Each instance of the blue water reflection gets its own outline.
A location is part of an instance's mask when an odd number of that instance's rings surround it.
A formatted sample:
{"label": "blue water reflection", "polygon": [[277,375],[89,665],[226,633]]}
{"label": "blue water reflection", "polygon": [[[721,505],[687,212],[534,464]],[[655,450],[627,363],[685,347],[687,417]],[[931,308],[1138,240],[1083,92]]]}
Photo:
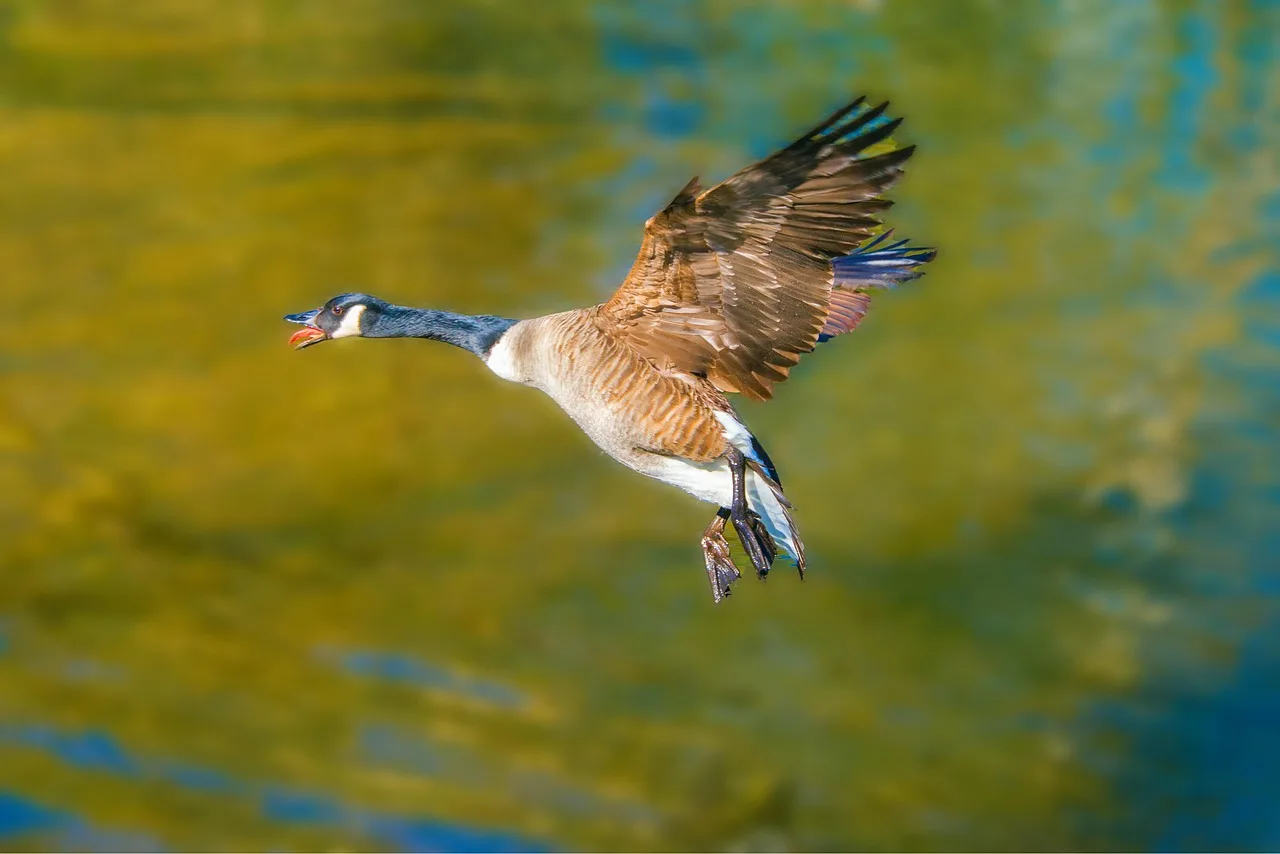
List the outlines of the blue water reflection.
{"label": "blue water reflection", "polygon": [[460,675],[444,667],[432,664],[403,653],[381,651],[320,649],[317,653],[321,660],[328,660],[349,671],[364,676],[398,682],[405,682],[448,692],[452,692],[503,707],[516,708],[527,704],[527,699],[515,689],[493,681]]}
{"label": "blue water reflection", "polygon": [[167,850],[158,841],[146,834],[105,829],[86,822],[71,813],[46,807],[11,793],[0,791],[0,839],[47,839],[51,847],[66,850],[87,850],[109,852],[150,852]]}
{"label": "blue water reflection", "polygon": [[[294,824],[307,824],[338,829],[390,849],[409,851],[542,851],[551,849],[543,842],[506,833],[488,832],[416,816],[401,816],[343,803],[328,796],[281,785],[236,779],[219,771],[161,758],[134,756],[103,731],[65,732],[34,725],[20,727],[0,726],[0,742],[7,741],[42,750],[77,768],[135,779],[164,783],[201,792],[254,802],[267,819]],[[12,796],[0,798],[0,836],[53,836],[54,844],[103,850],[161,850],[160,844],[141,834],[135,835],[100,830],[67,813],[51,810]]]}

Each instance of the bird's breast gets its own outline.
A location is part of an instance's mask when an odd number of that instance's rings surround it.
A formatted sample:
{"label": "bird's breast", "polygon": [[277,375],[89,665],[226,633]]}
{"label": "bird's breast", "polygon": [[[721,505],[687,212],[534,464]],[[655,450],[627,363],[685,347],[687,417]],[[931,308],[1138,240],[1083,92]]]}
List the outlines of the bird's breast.
{"label": "bird's breast", "polygon": [[725,432],[709,397],[720,394],[710,387],[700,388],[698,378],[683,378],[661,371],[622,342],[597,327],[586,312],[571,312],[518,323],[492,348],[487,364],[499,376],[540,388],[560,406],[600,448],[631,467],[639,468],[637,454],[666,455],[703,463],[718,459],[726,448]]}

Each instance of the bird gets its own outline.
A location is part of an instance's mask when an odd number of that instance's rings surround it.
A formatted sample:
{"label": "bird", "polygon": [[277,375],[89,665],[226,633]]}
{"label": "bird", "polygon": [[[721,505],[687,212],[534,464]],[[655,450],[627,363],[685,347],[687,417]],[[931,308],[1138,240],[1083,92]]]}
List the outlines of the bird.
{"label": "bird", "polygon": [[364,293],[342,293],[315,309],[283,318],[303,326],[289,340],[298,350],[340,338],[420,338],[445,342],[477,355],[497,377],[544,391],[608,455],[633,470],[679,488],[718,507],[700,542],[714,603],[722,602],[740,576],[725,533],[730,525],[758,578],[765,578],[781,552],[804,580],[806,553],[774,462],[734,409],[728,394],[764,402],[805,353],[860,326],[874,293],[917,278],[937,250],[893,239],[880,218],[893,203],[882,195],[898,181],[916,146],[900,146],[891,138],[903,119],[887,117],[888,102],[870,107],[865,96],[849,102],[794,142],[706,190],[695,176],[660,211],[646,221],[639,253],[619,289],[602,304],[522,320],[397,305]]}

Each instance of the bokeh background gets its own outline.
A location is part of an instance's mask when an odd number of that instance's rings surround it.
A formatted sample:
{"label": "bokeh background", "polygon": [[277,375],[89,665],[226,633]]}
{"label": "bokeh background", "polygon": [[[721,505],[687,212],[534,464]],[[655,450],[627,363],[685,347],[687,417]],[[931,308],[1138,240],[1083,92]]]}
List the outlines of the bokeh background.
{"label": "bokeh background", "polygon": [[[0,847],[104,849],[1077,848],[1280,848],[1280,141],[1280,6],[1266,2],[550,2],[378,0],[6,0],[0,17]],[[355,288],[405,303],[524,317],[603,300],[632,263],[642,223],[694,173],[714,181],[786,141],[855,93],[891,99],[919,153],[895,193],[898,233],[941,250],[927,277],[878,300],[864,328],[806,360],[769,406],[741,405],[783,472],[812,555],[810,578],[745,579],[727,605],[712,607],[697,545],[710,508],[608,461],[539,393],[504,384],[466,353],[421,341],[342,342],[295,354],[279,317]]]}

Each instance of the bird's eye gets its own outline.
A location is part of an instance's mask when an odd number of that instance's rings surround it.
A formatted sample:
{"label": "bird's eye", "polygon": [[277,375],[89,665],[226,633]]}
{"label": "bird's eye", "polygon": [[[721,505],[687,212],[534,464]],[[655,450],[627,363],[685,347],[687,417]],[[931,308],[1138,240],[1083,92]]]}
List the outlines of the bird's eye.
{"label": "bird's eye", "polygon": [[343,311],[343,306],[335,306],[331,308],[331,312],[336,316],[340,316]]}

